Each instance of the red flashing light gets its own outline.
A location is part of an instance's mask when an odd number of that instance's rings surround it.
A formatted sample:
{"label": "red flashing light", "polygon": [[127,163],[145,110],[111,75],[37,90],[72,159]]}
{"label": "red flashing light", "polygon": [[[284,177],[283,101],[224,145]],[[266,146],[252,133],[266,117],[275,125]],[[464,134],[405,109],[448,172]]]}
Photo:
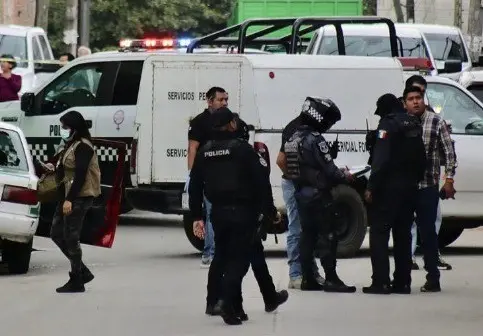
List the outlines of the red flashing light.
{"label": "red flashing light", "polygon": [[398,57],[398,59],[403,67],[403,70],[408,71],[424,71],[428,72],[434,70],[434,67],[430,59],[425,58],[403,57]]}
{"label": "red flashing light", "polygon": [[153,49],[170,48],[174,47],[175,43],[174,39],[170,38],[155,39],[151,38],[136,40],[132,40],[126,39],[120,41],[120,48],[132,48]]}

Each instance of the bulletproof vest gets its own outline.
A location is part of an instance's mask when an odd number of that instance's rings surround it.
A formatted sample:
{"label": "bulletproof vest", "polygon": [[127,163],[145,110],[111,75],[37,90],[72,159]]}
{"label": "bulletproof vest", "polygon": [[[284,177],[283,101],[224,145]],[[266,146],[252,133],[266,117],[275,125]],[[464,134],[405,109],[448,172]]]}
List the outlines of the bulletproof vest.
{"label": "bulletproof vest", "polygon": [[[317,155],[313,150],[316,142],[321,140],[320,133],[307,130],[300,131],[297,131],[289,141],[285,144],[285,152],[287,159],[287,169],[290,170],[288,173],[296,183],[297,186],[310,186],[319,189],[325,189],[330,186],[321,167],[317,162],[315,155]],[[328,147],[326,151],[331,151]],[[290,163],[289,160],[289,154],[290,156]]]}
{"label": "bulletproof vest", "polygon": [[301,133],[297,132],[285,143],[284,148],[286,157],[287,171],[285,175],[286,179],[297,181],[300,177],[300,157],[299,153],[300,151],[299,147],[302,140]]}
{"label": "bulletproof vest", "polygon": [[212,202],[231,204],[236,204],[245,200],[250,200],[251,196],[249,188],[247,186],[245,173],[243,171],[243,163],[239,162],[235,153],[244,140],[238,139],[216,140],[210,140],[203,146],[201,154],[204,158],[203,173],[205,184],[204,188],[207,198]]}
{"label": "bulletproof vest", "polygon": [[416,117],[401,113],[389,114],[388,116],[396,126],[398,131],[395,140],[395,146],[394,153],[398,153],[395,155],[394,168],[395,170],[402,171],[406,173],[420,181],[424,178],[424,171],[425,173],[427,163],[425,146],[422,137],[422,128],[420,120]]}

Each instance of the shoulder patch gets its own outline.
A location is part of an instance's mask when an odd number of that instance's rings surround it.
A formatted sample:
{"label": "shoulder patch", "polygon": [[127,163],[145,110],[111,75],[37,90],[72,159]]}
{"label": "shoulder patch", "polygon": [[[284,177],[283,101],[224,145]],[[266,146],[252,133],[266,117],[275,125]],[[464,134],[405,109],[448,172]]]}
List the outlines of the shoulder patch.
{"label": "shoulder patch", "polygon": [[329,152],[329,149],[327,144],[326,141],[322,140],[324,141],[319,142],[318,146],[319,146],[320,151],[325,154]]}
{"label": "shoulder patch", "polygon": [[266,161],[263,157],[260,157],[259,160],[260,164],[265,167],[268,167],[268,165]]}
{"label": "shoulder patch", "polygon": [[386,130],[382,130],[382,129],[378,131],[378,133],[377,137],[380,139],[386,139],[388,136],[388,134]]}

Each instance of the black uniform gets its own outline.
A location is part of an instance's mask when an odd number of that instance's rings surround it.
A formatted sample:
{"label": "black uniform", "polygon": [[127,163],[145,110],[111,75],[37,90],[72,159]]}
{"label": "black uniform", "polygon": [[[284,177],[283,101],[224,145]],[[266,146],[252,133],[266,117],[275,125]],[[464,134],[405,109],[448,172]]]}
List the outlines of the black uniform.
{"label": "black uniform", "polygon": [[[250,262],[252,270],[257,282],[265,304],[265,311],[272,312],[281,304],[287,300],[288,296],[288,292],[284,290],[277,292],[268,268],[265,257],[263,247],[261,233],[255,237],[250,256]],[[222,296],[221,292],[222,286],[223,271],[222,266],[214,259],[210,266],[207,289],[208,292],[206,314],[211,315],[218,315],[220,312],[220,308],[217,302]],[[249,141],[249,126],[235,113],[235,118],[237,125],[236,137],[245,141]],[[239,293],[239,297],[236,303],[234,304],[236,312],[242,321],[249,319],[244,310],[242,304],[242,290],[240,285]],[[273,198],[271,187],[267,191],[269,200]],[[262,165],[266,173],[266,179],[269,180],[269,171],[266,167]],[[262,160],[264,158],[258,157]]]}
{"label": "black uniform", "polygon": [[[253,243],[256,238],[259,215],[263,213],[274,219],[276,210],[268,191],[271,187],[263,166],[267,163],[258,156],[252,147],[245,141],[238,138],[235,132],[225,131],[213,132],[212,140],[208,141],[198,152],[191,172],[189,190],[190,210],[194,220],[203,219],[202,210],[203,192],[212,204],[211,218],[215,235],[215,242],[216,248],[213,263],[223,269],[224,276],[222,282],[222,316],[227,324],[238,324],[242,322],[234,309],[239,300],[242,279],[248,271]],[[214,126],[227,125],[233,118],[233,114],[226,107],[213,114]]]}
{"label": "black uniform", "polygon": [[[287,179],[293,180],[296,190],[295,195],[298,207],[302,230],[300,245],[300,255],[303,277],[301,290],[321,290],[343,292],[355,292],[355,287],[345,285],[338,277],[336,271],[336,255],[338,238],[335,232],[333,213],[333,201],[331,193],[331,189],[335,186],[346,181],[346,175],[334,164],[328,144],[320,132],[325,132],[340,119],[340,111],[332,101],[308,97],[304,104],[301,116],[301,124],[295,133],[285,144],[285,152],[287,159]],[[319,284],[314,277],[312,263],[314,251],[319,258],[325,272],[326,278],[324,285]]]}
{"label": "black uniform", "polygon": [[[368,189],[372,195],[372,204],[368,207],[371,213],[370,242],[371,259],[373,271],[372,286],[363,288],[364,293],[385,294],[393,292],[409,293],[411,280],[410,274],[412,265],[411,254],[411,228],[413,221],[415,206],[414,202],[418,183],[422,178],[424,173],[426,160],[421,125],[418,119],[406,113],[395,96],[388,94],[381,97],[378,101],[378,109],[375,113],[382,116],[376,132],[376,140],[372,155],[373,159]],[[388,244],[391,228],[393,233],[395,267],[393,289],[390,288],[390,273]]]}

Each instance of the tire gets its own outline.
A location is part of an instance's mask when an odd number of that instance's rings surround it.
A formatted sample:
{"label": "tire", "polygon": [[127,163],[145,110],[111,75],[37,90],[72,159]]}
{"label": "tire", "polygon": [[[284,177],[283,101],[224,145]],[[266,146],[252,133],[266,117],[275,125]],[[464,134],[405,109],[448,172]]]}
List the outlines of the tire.
{"label": "tire", "polygon": [[339,237],[337,256],[341,258],[349,258],[355,256],[360,249],[365,237],[367,230],[367,212],[363,200],[356,190],[346,185],[339,185],[332,190],[332,193],[338,216],[337,222],[337,233]]}
{"label": "tire", "polygon": [[7,240],[3,240],[2,245],[3,250],[2,253],[2,258],[3,262],[7,263],[10,274],[23,274],[28,273],[32,250],[33,238],[30,242],[26,243],[21,243]]}
{"label": "tire", "polygon": [[193,230],[193,222],[192,217],[188,214],[184,214],[183,217],[183,222],[185,233],[189,241],[192,245],[194,247],[199,251],[202,251],[204,247],[204,240],[199,238],[194,235]]}
{"label": "tire", "polygon": [[439,232],[438,237],[439,248],[441,249],[451,244],[457,240],[460,236],[464,230],[464,227],[458,226],[449,225],[445,225],[444,221],[441,228]]}

